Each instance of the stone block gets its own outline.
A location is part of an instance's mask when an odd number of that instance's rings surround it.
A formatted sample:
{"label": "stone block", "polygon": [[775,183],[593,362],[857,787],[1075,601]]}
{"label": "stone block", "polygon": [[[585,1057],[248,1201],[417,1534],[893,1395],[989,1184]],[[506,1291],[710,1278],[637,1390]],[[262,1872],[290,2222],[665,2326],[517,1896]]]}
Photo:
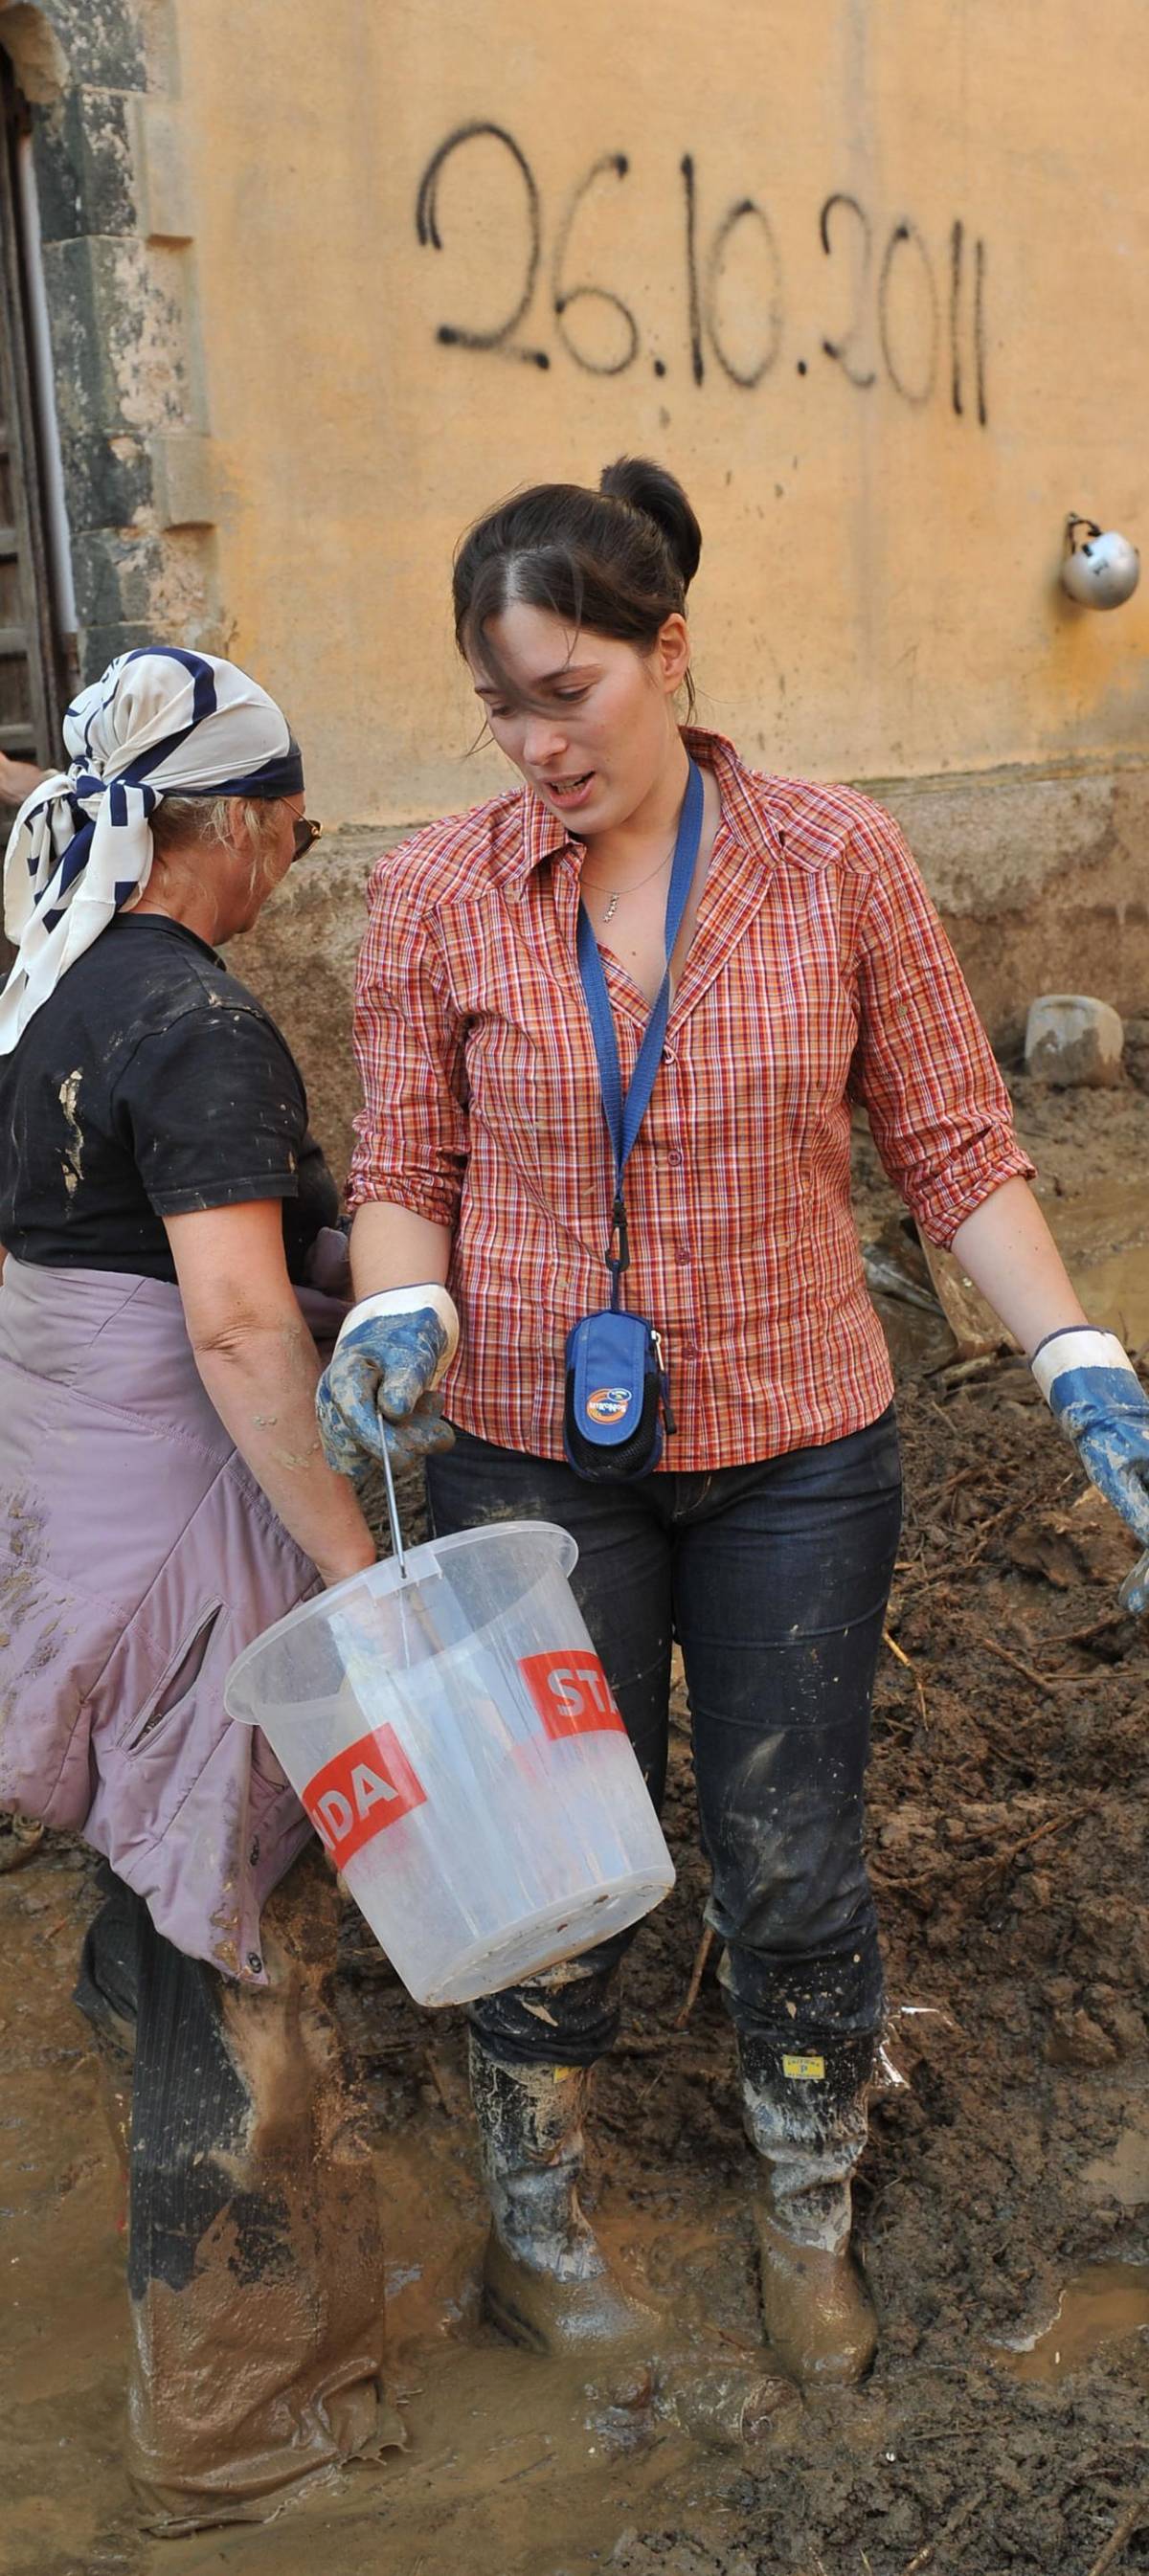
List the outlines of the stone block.
{"label": "stone block", "polygon": [[140,231],[145,238],[183,243],[192,239],[195,230],[181,121],[178,112],[165,102],[150,96],[137,96],[130,101],[133,153],[140,204]]}
{"label": "stone block", "polygon": [[84,428],[78,431],[62,428],[61,445],[70,521],[75,532],[98,526],[129,527],[152,500],[152,460],[143,440],[120,433],[113,441],[99,429]]}
{"label": "stone block", "polygon": [[209,437],[194,431],[168,432],[157,434],[150,443],[153,491],[159,526],[164,529],[211,525],[217,519],[214,449]]}
{"label": "stone block", "polygon": [[120,240],[82,237],[44,245],[44,276],[49,305],[58,412],[64,439],[94,430],[132,435],[137,423],[125,413],[120,354],[125,341],[141,328],[141,313],[126,302]]}
{"label": "stone block", "polygon": [[80,630],[81,685],[86,685],[100,677],[113,659],[124,653],[150,646],[156,639],[154,630],[150,625],[122,621],[113,623],[91,624]]}
{"label": "stone block", "polygon": [[87,235],[103,237],[134,234],[137,226],[127,119],[128,101],[115,93],[80,88],[71,92],[62,111],[59,140],[74,174],[81,213],[80,231]]}
{"label": "stone block", "polygon": [[1030,1004],[1025,1037],[1025,1073],[1055,1087],[1111,1087],[1121,1082],[1124,1032],[1120,1016],[1108,1003],[1082,994],[1046,994]]}
{"label": "stone block", "polygon": [[81,237],[85,230],[81,175],[73,160],[65,118],[59,114],[52,120],[38,116],[33,125],[33,147],[37,202],[41,243],[46,247]]}
{"label": "stone block", "polygon": [[25,98],[35,106],[56,106],[74,76],[69,55],[48,18],[59,13],[34,4],[34,0],[11,0],[4,12],[4,48],[13,63],[17,82]]}
{"label": "stone block", "polygon": [[81,531],[73,541],[73,570],[80,623],[87,629],[124,624],[140,625],[150,632],[154,601],[160,590],[164,568],[161,540],[152,536],[123,536],[108,526]]}
{"label": "stone block", "polygon": [[45,0],[35,14],[47,16],[55,30],[74,83],[104,90],[128,91],[146,88],[145,13],[125,0]]}

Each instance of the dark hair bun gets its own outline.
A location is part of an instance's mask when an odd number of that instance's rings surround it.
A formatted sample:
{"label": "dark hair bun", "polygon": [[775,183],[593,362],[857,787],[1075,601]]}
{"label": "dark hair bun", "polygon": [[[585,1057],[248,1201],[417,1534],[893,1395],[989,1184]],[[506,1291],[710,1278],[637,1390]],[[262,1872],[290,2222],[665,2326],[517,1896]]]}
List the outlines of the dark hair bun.
{"label": "dark hair bun", "polygon": [[649,459],[622,457],[605,467],[599,479],[599,491],[605,496],[620,500],[652,519],[658,527],[686,591],[698,568],[702,542],[700,525],[680,483],[670,472]]}

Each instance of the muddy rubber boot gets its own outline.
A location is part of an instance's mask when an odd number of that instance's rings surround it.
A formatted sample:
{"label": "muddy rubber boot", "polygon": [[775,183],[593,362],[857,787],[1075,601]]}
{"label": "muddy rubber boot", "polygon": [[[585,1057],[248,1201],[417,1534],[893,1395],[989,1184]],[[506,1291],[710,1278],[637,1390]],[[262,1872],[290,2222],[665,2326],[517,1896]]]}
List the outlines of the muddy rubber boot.
{"label": "muddy rubber boot", "polygon": [[627,2292],[615,2278],[579,2203],[578,2188],[584,2153],[583,2120],[590,2087],[590,2069],[510,2062],[492,2055],[474,2032],[470,2034],[470,2078],[492,2220],[483,2266],[484,2304],[491,2321],[515,2344],[547,2356],[611,2352],[631,2360],[650,2349],[655,2315]]}
{"label": "muddy rubber boot", "polygon": [[861,2380],[873,2360],[879,2330],[871,2295],[851,2246],[851,2179],[867,2138],[866,2099],[876,2046],[871,2037],[840,2038],[799,2054],[740,2035],[739,2047],[746,2132],[763,2166],[753,2212],[759,2241],[762,2312],[770,2349],[780,2368],[801,2387],[846,2387]]}

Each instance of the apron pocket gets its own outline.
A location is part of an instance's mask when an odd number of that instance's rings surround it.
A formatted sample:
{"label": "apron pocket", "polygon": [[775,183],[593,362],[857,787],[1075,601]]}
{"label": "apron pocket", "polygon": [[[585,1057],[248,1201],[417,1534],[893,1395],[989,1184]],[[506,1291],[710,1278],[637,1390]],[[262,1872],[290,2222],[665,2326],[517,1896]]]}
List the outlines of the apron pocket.
{"label": "apron pocket", "polygon": [[130,1753],[151,1743],[171,1718],[175,1716],[198,1682],[216,1624],[222,1612],[223,1604],[217,1600],[198,1610],[194,1624],[177,1645],[155,1689],[133,1719],[120,1742],[118,1749]]}

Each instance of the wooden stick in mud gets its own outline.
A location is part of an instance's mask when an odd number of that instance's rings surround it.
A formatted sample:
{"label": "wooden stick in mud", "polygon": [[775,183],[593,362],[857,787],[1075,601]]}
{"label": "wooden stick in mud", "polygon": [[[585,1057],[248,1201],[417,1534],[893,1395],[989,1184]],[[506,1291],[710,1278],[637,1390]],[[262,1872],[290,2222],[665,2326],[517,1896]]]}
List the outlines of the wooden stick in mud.
{"label": "wooden stick in mud", "polygon": [[1149,2482],[1134,2496],[1122,2514],[1110,2537],[1088,2571],[1088,2576],[1106,2576],[1127,2542],[1149,2518]]}
{"label": "wooden stick in mud", "polygon": [[673,2028],[680,2029],[686,2026],[697,1998],[714,1937],[712,1929],[708,1924],[704,1929],[698,1946],[684,2002],[674,2019]]}
{"label": "wooden stick in mud", "polygon": [[1081,1687],[1094,1677],[1088,1674],[1078,1675],[1046,1676],[999,1644],[984,1629],[976,1628],[974,1633],[979,1643],[1032,1685],[1048,1695],[1055,1696],[1063,1689]]}
{"label": "wooden stick in mud", "polygon": [[917,1696],[922,1725],[928,1729],[929,1722],[924,1689],[916,1664],[896,1640],[888,1628],[883,1628],[883,1641],[899,1663],[910,1672]]}
{"label": "wooden stick in mud", "polygon": [[971,1863],[971,1868],[984,1867],[991,1873],[1008,1866],[1039,1842],[1096,1811],[1103,1801],[1097,1796],[1046,1822],[1019,1842],[1011,1846],[1003,1853],[985,1856]]}

